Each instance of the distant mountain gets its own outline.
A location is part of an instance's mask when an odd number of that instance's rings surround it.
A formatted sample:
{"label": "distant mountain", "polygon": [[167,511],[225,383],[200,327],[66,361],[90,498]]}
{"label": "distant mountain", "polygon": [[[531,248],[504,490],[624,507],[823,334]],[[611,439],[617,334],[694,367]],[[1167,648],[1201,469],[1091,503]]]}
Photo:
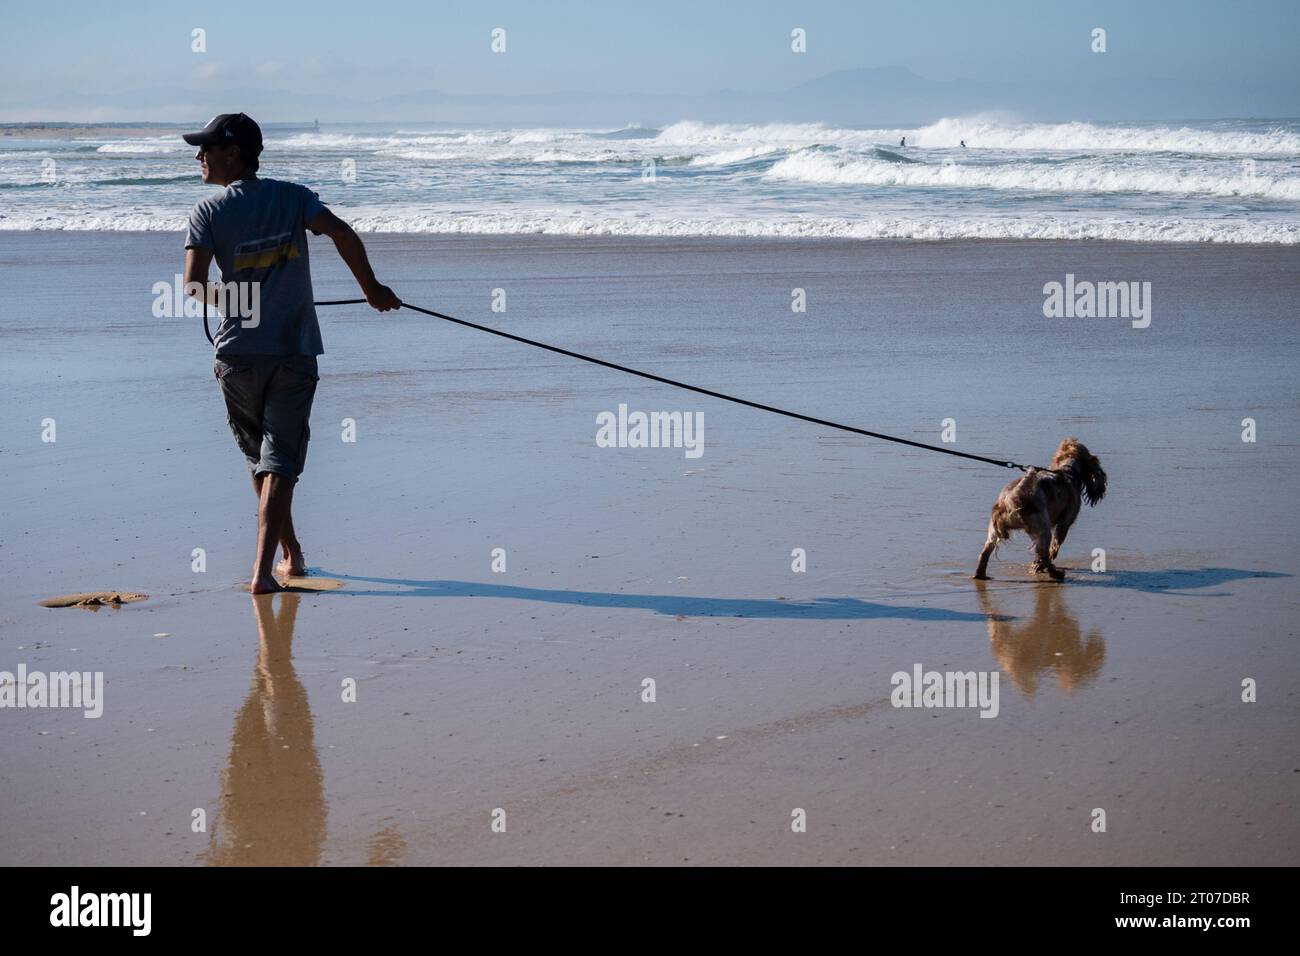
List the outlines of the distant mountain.
{"label": "distant mountain", "polygon": [[211,90],[156,88],[113,94],[64,91],[0,107],[0,121],[193,122],[223,111],[240,109],[270,123],[319,118],[327,122],[416,121],[492,125],[624,125],[630,117],[644,124],[662,125],[686,118],[709,122],[824,122],[848,125],[911,125],[978,111],[1008,111],[1030,120],[1122,120],[1200,117],[1300,116],[1300,89],[1295,85],[1241,89],[1212,76],[1196,84],[1155,78],[1139,81],[1115,77],[1072,79],[1067,85],[930,80],[902,66],[838,70],[783,90],[755,91],[720,90],[701,94],[615,94],[581,91],[509,95],[453,94],[431,89],[397,93],[373,100],[252,87]]}

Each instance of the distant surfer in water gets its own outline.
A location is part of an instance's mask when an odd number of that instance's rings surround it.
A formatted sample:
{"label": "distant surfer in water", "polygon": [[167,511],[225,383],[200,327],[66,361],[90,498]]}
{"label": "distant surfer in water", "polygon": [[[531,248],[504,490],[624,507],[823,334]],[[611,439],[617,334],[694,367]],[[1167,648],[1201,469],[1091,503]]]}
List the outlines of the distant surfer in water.
{"label": "distant surfer in water", "polygon": [[[263,145],[260,127],[250,118],[240,113],[216,115],[203,130],[182,135],[187,144],[197,147],[203,182],[226,188],[196,204],[190,214],[185,243],[185,290],[196,297],[205,293],[208,306],[220,306],[222,318],[215,336],[215,373],[226,404],[229,424],[245,457],[259,503],[257,547],[250,589],[255,595],[283,590],[272,572],[291,578],[307,573],[302,550],[295,533],[291,511],[294,488],[303,470],[310,432],[309,417],[318,379],[317,358],[323,351],[309,271],[306,229],[329,236],[372,307],[381,312],[401,307],[393,291],[376,280],[362,242],[353,229],[328,210],[313,191],[299,184],[256,177]],[[222,283],[208,283],[209,266],[215,257]],[[273,567],[277,546],[283,548],[283,560]]]}
{"label": "distant surfer in water", "polygon": [[905,136],[901,139],[900,143],[900,147],[906,147],[906,138]]}
{"label": "distant surfer in water", "polygon": [[960,143],[961,148],[966,148],[966,144],[964,140],[961,140]]}

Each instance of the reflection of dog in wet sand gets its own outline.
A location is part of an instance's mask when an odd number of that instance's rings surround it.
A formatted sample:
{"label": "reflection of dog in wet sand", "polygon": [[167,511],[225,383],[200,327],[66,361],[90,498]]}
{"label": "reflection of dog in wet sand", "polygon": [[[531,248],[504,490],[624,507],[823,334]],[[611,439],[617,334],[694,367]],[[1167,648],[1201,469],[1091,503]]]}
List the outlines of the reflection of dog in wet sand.
{"label": "reflection of dog in wet sand", "polygon": [[1092,507],[1102,500],[1106,490],[1107,477],[1098,460],[1076,438],[1068,437],[1061,442],[1047,471],[1030,468],[1026,475],[1008,484],[999,495],[993,507],[985,543],[974,578],[985,580],[988,561],[999,542],[1008,539],[1014,530],[1024,530],[1032,539],[1035,558],[1032,568],[1034,572],[1046,572],[1056,581],[1064,580],[1064,574],[1053,562],[1084,500]]}
{"label": "reflection of dog in wet sand", "polygon": [[1077,620],[1066,607],[1062,588],[1034,588],[1034,609],[1032,618],[1022,624],[1001,614],[986,585],[976,585],[978,601],[987,617],[992,652],[1001,670],[1008,675],[1022,694],[1032,696],[1037,689],[1040,672],[1051,671],[1062,690],[1073,691],[1091,681],[1100,672],[1105,656],[1105,643],[1100,633],[1094,630],[1085,637]]}

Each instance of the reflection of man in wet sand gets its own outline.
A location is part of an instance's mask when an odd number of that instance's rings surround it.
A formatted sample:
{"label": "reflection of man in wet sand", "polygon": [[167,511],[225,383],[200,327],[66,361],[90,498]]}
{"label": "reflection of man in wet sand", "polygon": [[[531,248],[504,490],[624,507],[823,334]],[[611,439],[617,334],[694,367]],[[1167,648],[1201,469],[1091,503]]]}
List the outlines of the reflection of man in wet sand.
{"label": "reflection of man in wet sand", "polygon": [[1093,630],[1084,641],[1078,621],[1068,612],[1064,597],[1065,589],[1050,585],[1034,587],[1034,614],[1027,623],[1005,619],[987,584],[976,581],[977,595],[982,609],[988,617],[988,627],[992,650],[1001,670],[1009,675],[1020,692],[1032,698],[1037,689],[1039,671],[1053,671],[1058,683],[1067,693],[1085,685],[1098,674],[1104,661],[1105,644],[1100,632]]}
{"label": "reflection of man in wet sand", "polygon": [[213,865],[317,865],[327,829],[322,773],[314,742],[313,721],[306,692],[295,673],[290,652],[300,596],[295,593],[282,593],[279,616],[273,610],[274,595],[252,597],[259,638],[259,650],[250,690],[234,722],[228,765],[223,773],[219,816],[213,827],[207,862]]}

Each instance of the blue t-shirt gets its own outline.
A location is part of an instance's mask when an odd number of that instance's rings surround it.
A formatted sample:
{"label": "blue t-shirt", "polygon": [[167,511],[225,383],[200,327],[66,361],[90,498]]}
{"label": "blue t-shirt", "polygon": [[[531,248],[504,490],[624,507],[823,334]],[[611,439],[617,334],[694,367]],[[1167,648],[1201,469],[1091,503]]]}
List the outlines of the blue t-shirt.
{"label": "blue t-shirt", "polygon": [[[185,246],[212,250],[224,284],[240,284],[227,289],[230,303],[242,303],[246,311],[228,308],[214,336],[217,355],[321,355],[323,349],[310,278],[306,224],[326,209],[315,193],[300,184],[257,178],[233,181],[222,192],[198,202],[190,213]],[[256,303],[256,324],[251,323],[249,305]]]}

